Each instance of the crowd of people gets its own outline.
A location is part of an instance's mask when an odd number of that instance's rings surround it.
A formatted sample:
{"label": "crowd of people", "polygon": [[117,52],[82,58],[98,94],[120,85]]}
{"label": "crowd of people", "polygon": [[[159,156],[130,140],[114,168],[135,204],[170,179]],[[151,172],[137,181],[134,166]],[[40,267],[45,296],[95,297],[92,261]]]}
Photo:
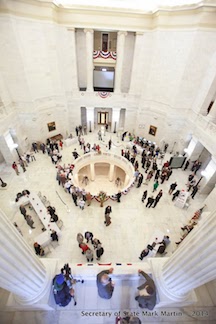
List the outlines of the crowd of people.
{"label": "crowd of people", "polygon": [[[77,240],[79,248],[82,250],[82,254],[86,256],[87,263],[88,262],[93,262],[94,260],[94,251],[96,255],[96,260],[100,260],[100,259],[104,252],[104,247],[103,249],[102,244],[99,239],[95,238],[94,237],[93,233],[86,231],[83,237],[82,233],[80,233],[77,234]],[[92,247],[90,247],[86,244],[88,244],[91,243]],[[85,244],[84,240],[85,238],[86,242]]]}
{"label": "crowd of people", "polygon": [[195,212],[193,216],[189,221],[187,225],[183,225],[181,228],[181,229],[183,233],[179,241],[177,242],[175,242],[178,246],[185,238],[194,228],[198,223],[199,218],[200,218],[204,208],[205,208],[206,205],[203,205],[205,206],[201,208]]}
{"label": "crowd of people", "polygon": [[157,242],[157,237],[155,240],[152,244],[148,244],[146,248],[143,250],[142,251],[139,258],[142,261],[145,257],[149,256],[151,256],[154,255],[150,252],[154,252],[154,254],[159,253],[161,255],[165,255],[166,253],[165,251],[167,247],[170,242],[170,240],[169,236],[164,236],[163,240],[161,242]]}

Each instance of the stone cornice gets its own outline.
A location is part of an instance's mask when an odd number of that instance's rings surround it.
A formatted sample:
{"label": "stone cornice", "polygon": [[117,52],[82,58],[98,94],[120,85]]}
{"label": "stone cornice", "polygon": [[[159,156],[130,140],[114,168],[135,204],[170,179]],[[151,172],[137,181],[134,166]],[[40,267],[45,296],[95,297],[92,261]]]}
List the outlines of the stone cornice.
{"label": "stone cornice", "polygon": [[160,8],[153,12],[134,11],[118,10],[115,8],[107,9],[99,7],[80,7],[76,6],[68,9],[54,4],[50,1],[28,0],[7,0],[3,1],[0,1],[0,15],[7,14],[21,18],[45,21],[51,21],[69,27],[99,29],[104,29],[140,32],[159,28],[162,29],[182,29],[189,28],[216,29],[216,4],[214,5],[205,1],[203,4],[186,6],[182,6],[170,9],[166,8]]}

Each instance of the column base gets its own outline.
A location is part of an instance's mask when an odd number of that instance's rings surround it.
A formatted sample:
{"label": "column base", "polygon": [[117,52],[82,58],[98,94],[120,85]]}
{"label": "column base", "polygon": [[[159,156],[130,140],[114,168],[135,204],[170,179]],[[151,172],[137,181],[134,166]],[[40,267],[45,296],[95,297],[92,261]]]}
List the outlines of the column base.
{"label": "column base", "polygon": [[195,293],[193,289],[187,294],[183,296],[178,296],[173,294],[166,288],[165,283],[162,276],[162,268],[168,259],[169,258],[153,258],[149,259],[152,271],[152,276],[154,281],[157,288],[158,299],[157,308],[164,307],[181,307],[191,305],[196,303],[197,302],[197,298]]}
{"label": "column base", "polygon": [[42,290],[38,296],[31,300],[23,300],[18,297],[20,296],[17,296],[12,293],[10,294],[6,305],[6,310],[8,311],[19,310],[53,310],[53,307],[50,307],[49,305],[51,289],[52,285],[52,281],[56,273],[59,273],[59,271],[56,272],[56,268],[58,260],[54,259],[40,259],[43,264],[45,265],[47,273],[45,284]]}

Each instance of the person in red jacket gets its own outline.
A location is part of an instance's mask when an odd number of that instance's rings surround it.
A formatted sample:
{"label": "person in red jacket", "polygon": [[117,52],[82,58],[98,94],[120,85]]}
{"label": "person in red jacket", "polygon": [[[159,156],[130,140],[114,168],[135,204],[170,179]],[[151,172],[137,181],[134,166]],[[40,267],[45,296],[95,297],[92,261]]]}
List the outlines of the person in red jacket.
{"label": "person in red jacket", "polygon": [[86,245],[88,244],[82,243],[80,243],[79,246],[82,250],[82,254],[86,254],[84,253],[90,248]]}
{"label": "person in red jacket", "polygon": [[17,162],[13,162],[12,167],[15,171],[18,176],[19,174],[19,172],[18,167],[16,163]]}

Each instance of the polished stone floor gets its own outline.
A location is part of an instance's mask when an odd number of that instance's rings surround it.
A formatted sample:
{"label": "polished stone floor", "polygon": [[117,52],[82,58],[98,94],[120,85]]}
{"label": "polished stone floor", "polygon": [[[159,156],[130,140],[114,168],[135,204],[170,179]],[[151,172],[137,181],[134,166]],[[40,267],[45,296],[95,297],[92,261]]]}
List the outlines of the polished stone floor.
{"label": "polished stone floor", "polygon": [[[0,191],[0,200],[1,208],[11,221],[17,223],[22,232],[24,238],[33,249],[34,238],[41,232],[41,225],[34,212],[28,211],[35,221],[36,230],[29,228],[15,203],[16,193],[25,189],[36,192],[41,192],[56,209],[58,215],[64,224],[58,246],[50,248],[50,252],[47,257],[61,260],[62,264],[67,263],[73,264],[86,262],[86,258],[82,254],[77,245],[76,236],[78,232],[84,233],[88,230],[102,242],[105,251],[101,259],[101,263],[140,263],[140,269],[147,260],[140,261],[138,257],[142,249],[146,247],[155,231],[160,230],[166,235],[170,236],[171,242],[167,250],[167,256],[171,255],[177,247],[175,243],[180,237],[182,233],[180,227],[188,222],[198,208],[202,207],[206,197],[198,193],[187,209],[181,209],[175,206],[168,192],[171,183],[177,181],[179,189],[186,189],[187,177],[191,171],[174,170],[171,178],[159,187],[154,197],[161,188],[164,194],[156,208],[146,208],[141,199],[144,190],[148,189],[148,195],[152,194],[153,180],[147,185],[143,185],[139,188],[133,187],[127,195],[122,195],[121,203],[109,200],[102,209],[97,201],[93,200],[91,205],[82,210],[75,206],[70,195],[56,182],[56,170],[48,154],[36,153],[36,161],[30,163],[25,174],[21,171],[18,177],[10,166],[0,165],[1,176],[8,185],[6,189]],[[91,324],[104,323],[114,323],[114,318],[110,319],[103,317],[85,318],[71,306],[67,312],[65,310],[55,312],[56,316],[42,312],[32,312],[33,316],[31,323],[85,323]],[[126,143],[114,134],[107,133],[100,145],[103,151],[107,150],[107,142],[111,138],[113,142],[111,153],[120,154],[121,149],[126,147]],[[180,318],[168,318],[154,319],[148,318],[142,319],[145,323],[152,322],[167,322],[172,321],[176,323],[183,322],[187,323],[194,322],[194,318],[185,315]],[[70,163],[74,161],[71,153],[75,147],[79,154],[83,154],[79,144],[62,149],[62,163]],[[24,311],[24,318],[19,311],[14,313],[9,322],[4,312],[5,321],[0,323],[29,323],[28,315]],[[112,206],[112,223],[108,228],[104,224],[104,209],[108,204]],[[98,143],[96,132],[84,136],[86,142],[91,144]],[[82,301],[78,309],[96,309],[90,302],[91,295],[88,300]],[[169,151],[163,160],[158,161],[159,168],[170,156]],[[119,309],[119,302],[116,308],[113,304],[112,309]],[[104,305],[102,309],[110,309]],[[140,165],[140,171],[144,172]],[[140,162],[140,155],[137,160]]]}

